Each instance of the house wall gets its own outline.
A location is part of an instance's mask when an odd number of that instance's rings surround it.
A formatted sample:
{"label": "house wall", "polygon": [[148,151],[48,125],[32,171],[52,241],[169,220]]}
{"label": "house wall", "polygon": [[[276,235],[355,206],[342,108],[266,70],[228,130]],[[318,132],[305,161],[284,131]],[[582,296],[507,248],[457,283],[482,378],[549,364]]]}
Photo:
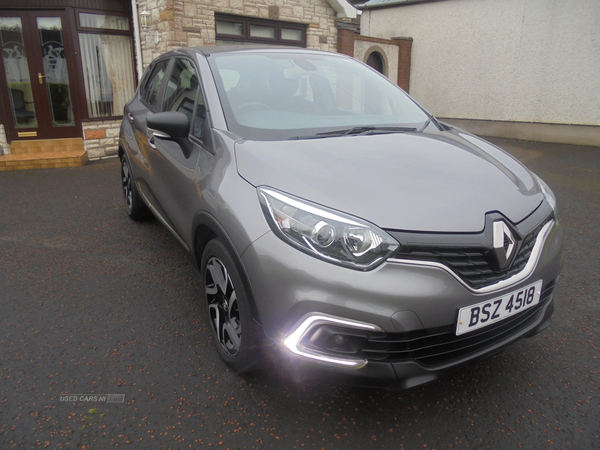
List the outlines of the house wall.
{"label": "house wall", "polygon": [[396,83],[398,78],[398,70],[399,54],[398,45],[394,43],[387,43],[383,40],[379,42],[372,40],[364,40],[359,37],[355,40],[354,57],[359,60],[366,63],[367,60],[370,54],[375,51],[382,55],[384,60],[384,75],[391,80]]}
{"label": "house wall", "polygon": [[87,152],[90,160],[101,159],[107,157],[116,156],[118,153],[119,135],[121,120],[105,120],[101,121],[83,122],[84,147]]}
{"label": "house wall", "polygon": [[410,80],[410,72],[412,39],[408,38],[382,39],[357,34],[353,31],[345,29],[338,29],[338,52],[351,56],[365,63],[366,63],[371,53],[378,52],[382,57],[384,61],[384,75],[407,92],[409,92]]}
{"label": "house wall", "polygon": [[[511,135],[516,129],[509,123],[518,123],[521,139],[530,135],[523,129],[527,123],[552,124],[553,141],[578,139],[577,135],[585,134],[589,137],[574,143],[600,145],[600,36],[600,3],[596,0],[560,1],[546,0],[446,0],[364,10],[361,19],[361,34],[383,38],[406,36],[413,38],[411,69],[411,95],[436,116],[464,120],[460,123],[468,128],[469,120],[485,130],[488,120],[496,127],[495,135]],[[509,122],[499,127],[497,122]]]}
{"label": "house wall", "polygon": [[209,45],[215,45],[215,12],[308,24],[307,37],[307,47],[327,51],[336,51],[337,43],[336,13],[326,0],[298,0],[293,2],[282,0],[262,0],[256,1],[236,0],[141,0],[138,3],[138,11],[146,10],[152,14],[152,28],[147,32],[141,31],[142,63],[144,69],[155,58],[164,52],[182,47]]}

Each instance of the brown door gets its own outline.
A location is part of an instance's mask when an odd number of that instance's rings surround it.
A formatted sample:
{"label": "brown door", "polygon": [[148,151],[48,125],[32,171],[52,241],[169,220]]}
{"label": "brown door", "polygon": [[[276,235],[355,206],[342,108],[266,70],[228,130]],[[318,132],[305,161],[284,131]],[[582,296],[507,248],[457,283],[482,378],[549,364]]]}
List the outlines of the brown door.
{"label": "brown door", "polygon": [[74,98],[73,83],[75,79],[73,50],[69,41],[67,16],[59,11],[1,11],[0,16],[0,43],[2,47],[2,60],[0,64],[0,84],[5,111],[7,131],[12,140],[29,138],[36,139],[71,137],[81,137],[81,121]]}

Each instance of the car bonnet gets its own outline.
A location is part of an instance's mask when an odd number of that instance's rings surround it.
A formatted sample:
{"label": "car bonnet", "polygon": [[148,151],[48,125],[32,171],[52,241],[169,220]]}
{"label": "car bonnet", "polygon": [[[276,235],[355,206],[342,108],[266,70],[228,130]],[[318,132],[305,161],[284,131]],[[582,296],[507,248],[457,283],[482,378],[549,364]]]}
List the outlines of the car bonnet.
{"label": "car bonnet", "polygon": [[360,217],[386,229],[427,232],[478,232],[484,229],[485,213],[496,211],[501,213],[514,223],[520,222],[535,210],[543,200],[543,194],[532,174],[515,159],[496,147],[470,134],[445,132],[433,134],[393,134],[282,141],[238,141],[235,146],[238,174],[255,186],[268,186],[313,202]]}

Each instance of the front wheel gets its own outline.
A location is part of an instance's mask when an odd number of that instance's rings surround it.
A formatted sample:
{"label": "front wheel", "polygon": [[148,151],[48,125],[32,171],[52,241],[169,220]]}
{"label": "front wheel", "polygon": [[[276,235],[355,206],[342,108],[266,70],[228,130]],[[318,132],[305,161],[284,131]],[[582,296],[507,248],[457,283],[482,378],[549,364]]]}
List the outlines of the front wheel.
{"label": "front wheel", "polygon": [[121,183],[124,199],[127,214],[132,219],[138,221],[148,218],[150,214],[148,209],[142,200],[136,186],[133,174],[125,156],[121,156]]}
{"label": "front wheel", "polygon": [[250,371],[258,362],[259,351],[255,332],[249,306],[248,295],[233,259],[227,249],[220,240],[214,239],[208,243],[203,253],[201,265],[201,271],[203,294],[203,299],[207,309],[207,313],[218,352],[227,365],[237,372],[241,373]]}

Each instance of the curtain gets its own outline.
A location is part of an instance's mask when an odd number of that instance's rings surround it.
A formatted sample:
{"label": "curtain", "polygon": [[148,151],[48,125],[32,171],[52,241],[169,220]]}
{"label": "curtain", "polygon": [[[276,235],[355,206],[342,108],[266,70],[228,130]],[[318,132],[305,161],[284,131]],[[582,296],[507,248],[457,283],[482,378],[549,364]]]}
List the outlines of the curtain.
{"label": "curtain", "polygon": [[89,118],[121,115],[125,104],[134,95],[135,87],[134,61],[131,38],[126,36],[103,35],[80,33],[80,46],[82,62],[84,70],[84,80]]}
{"label": "curtain", "polygon": [[109,77],[112,85],[113,101],[113,115],[122,115],[125,104],[131,99],[134,93],[134,60],[132,50],[131,38],[123,36],[100,35],[101,48]]}

